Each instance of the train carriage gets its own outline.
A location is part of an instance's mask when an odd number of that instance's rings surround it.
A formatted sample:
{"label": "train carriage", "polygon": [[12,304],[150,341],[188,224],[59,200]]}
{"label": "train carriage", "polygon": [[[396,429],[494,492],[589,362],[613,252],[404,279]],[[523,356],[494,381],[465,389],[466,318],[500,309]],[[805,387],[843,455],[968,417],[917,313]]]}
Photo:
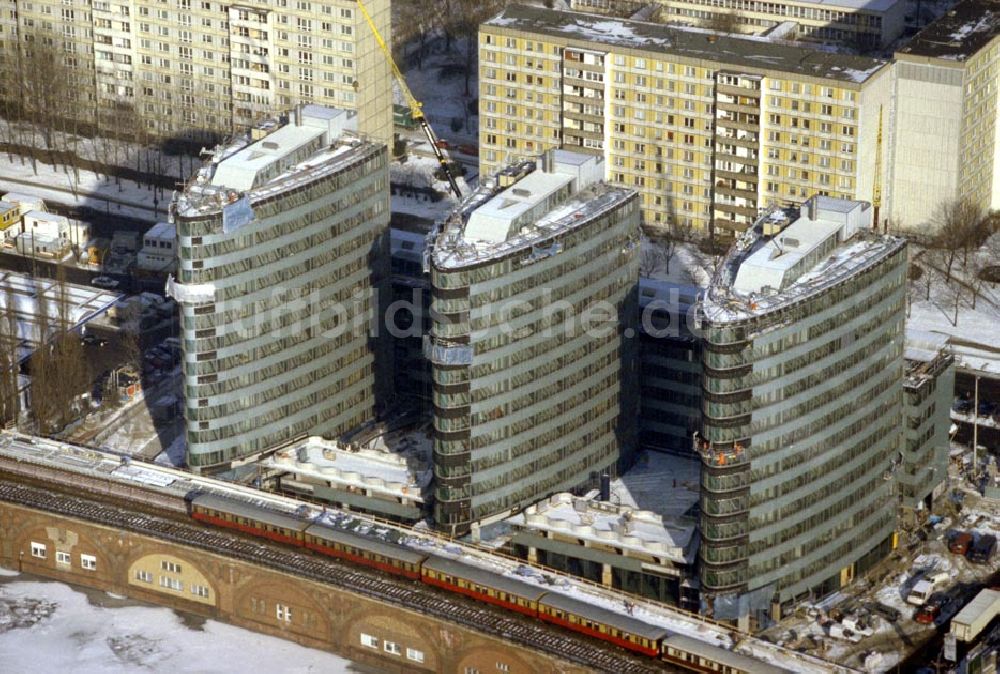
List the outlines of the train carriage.
{"label": "train carriage", "polygon": [[789,670],[774,666],[749,657],[735,653],[685,635],[675,634],[664,639],[661,646],[662,658],[665,661],[690,671],[726,674],[791,674]]}
{"label": "train carriage", "polygon": [[480,569],[451,559],[431,555],[422,564],[422,580],[427,584],[456,592],[533,617],[537,616],[537,606],[539,598],[545,594],[544,590],[535,586]]}
{"label": "train carriage", "polygon": [[314,523],[304,531],[304,543],[306,547],[320,553],[378,569],[396,575],[418,580],[421,578],[420,567],[426,555],[402,547]]}
{"label": "train carriage", "polygon": [[275,511],[259,506],[212,494],[202,493],[189,498],[192,519],[244,532],[278,542],[298,546],[303,546],[303,532],[310,524],[291,515]]}
{"label": "train carriage", "polygon": [[542,620],[603,640],[613,643],[629,650],[657,658],[660,653],[660,641],[669,633],[664,629],[556,592],[549,592],[538,603],[538,617]]}

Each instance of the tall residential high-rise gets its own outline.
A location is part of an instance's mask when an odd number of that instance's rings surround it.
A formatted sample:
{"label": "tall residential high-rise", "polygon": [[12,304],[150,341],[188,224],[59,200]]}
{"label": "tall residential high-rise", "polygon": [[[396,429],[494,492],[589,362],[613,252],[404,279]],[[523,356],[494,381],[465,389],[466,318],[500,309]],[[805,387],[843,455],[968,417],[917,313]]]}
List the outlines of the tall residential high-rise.
{"label": "tall residential high-rise", "polygon": [[871,229],[872,208],[866,203],[812,197],[802,209],[775,210],[762,217],[731,249],[704,297],[702,307],[704,381],[702,434],[695,442],[703,458],[701,518],[701,581],[703,596],[717,617],[736,618],[808,595],[834,591],[877,562],[894,547],[897,512],[893,490],[893,470],[903,439],[903,333],[907,259],[905,239],[875,234]]}
{"label": "tall residential high-rise", "polygon": [[962,0],[896,52],[892,61],[835,53],[763,38],[731,36],[698,29],[512,5],[480,28],[480,161],[483,174],[553,147],[575,148],[605,157],[609,181],[641,192],[643,225],[651,229],[671,225],[724,238],[739,235],[770,205],[802,204],[812,194],[880,202],[879,227],[926,234],[928,223],[941,203],[967,199],[984,211],[1000,208],[1000,156],[997,81],[1000,70],[1000,15],[993,0]]}
{"label": "tall residential high-rise", "polygon": [[485,182],[444,221],[431,251],[432,327],[427,346],[432,369],[434,406],[435,520],[439,527],[454,533],[468,531],[473,524],[519,509],[551,494],[597,484],[601,472],[630,462],[635,443],[637,412],[634,347],[638,266],[638,200],[635,191],[604,185],[600,158],[557,150],[544,157],[544,168],[532,162],[511,166]]}
{"label": "tall residential high-rise", "polygon": [[643,224],[652,229],[669,225],[698,235],[735,236],[750,226],[767,205],[802,201],[817,192],[840,198],[871,199],[881,104],[888,108],[888,69],[885,61],[676,27],[513,5],[480,27],[480,162],[483,175],[513,160],[534,156],[554,146],[602,155],[609,181],[640,192]]}
{"label": "tall residential high-rise", "polygon": [[[177,135],[197,140],[230,134],[298,104],[314,103],[358,111],[358,130],[380,143],[391,143],[393,130],[390,67],[355,2],[348,0],[248,0],[237,5],[207,0],[42,0],[0,0],[0,60],[9,65],[20,63],[18,45],[37,44],[57,51],[56,74],[74,85],[59,89],[64,95],[77,97],[68,108],[83,114],[82,124],[100,124],[102,129],[123,132],[136,119],[152,136],[167,137]],[[365,4],[383,36],[390,36],[390,0],[370,0]],[[18,87],[0,87],[0,96],[23,96]],[[0,63],[0,81],[7,68]]]}
{"label": "tall residential high-rise", "polygon": [[379,292],[388,279],[389,188],[386,146],[357,138],[354,112],[304,105],[284,127],[273,124],[254,130],[255,143],[244,137],[218,149],[172,206],[179,244],[178,279],[168,282],[168,290],[181,306],[187,462],[194,470],[220,470],[304,435],[337,436],[373,419],[376,407],[378,342],[371,330]]}
{"label": "tall residential high-rise", "polygon": [[1000,208],[1000,137],[997,90],[1000,85],[1000,9],[994,0],[961,0],[895,53],[894,74],[891,84],[894,104],[893,140],[885,157],[890,173],[886,188],[893,197],[891,215],[901,223],[926,221],[943,202],[966,199],[984,212]]}

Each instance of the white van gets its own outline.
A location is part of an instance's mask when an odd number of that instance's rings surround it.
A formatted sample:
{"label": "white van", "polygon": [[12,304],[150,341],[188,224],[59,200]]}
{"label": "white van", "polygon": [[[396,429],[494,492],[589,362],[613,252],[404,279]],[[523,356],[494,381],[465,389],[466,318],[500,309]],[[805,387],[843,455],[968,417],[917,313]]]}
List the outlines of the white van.
{"label": "white van", "polygon": [[929,576],[926,578],[917,582],[907,597],[905,602],[918,606],[923,606],[934,592],[941,588],[950,578],[948,572],[939,572]]}

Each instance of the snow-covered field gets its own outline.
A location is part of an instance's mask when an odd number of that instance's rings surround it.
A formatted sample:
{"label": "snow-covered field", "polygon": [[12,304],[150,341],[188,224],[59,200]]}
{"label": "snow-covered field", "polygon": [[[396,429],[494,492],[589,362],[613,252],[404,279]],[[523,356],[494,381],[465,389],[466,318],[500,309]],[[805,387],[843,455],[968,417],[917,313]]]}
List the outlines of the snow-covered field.
{"label": "snow-covered field", "polygon": [[330,653],[306,648],[278,638],[261,635],[209,619],[198,627],[186,626],[172,609],[130,605],[108,596],[108,603],[118,606],[111,608],[92,604],[84,593],[62,583],[33,581],[14,579],[0,585],[0,671],[87,674],[106,674],[128,672],[147,672],[177,674],[280,672],[287,674],[318,672],[334,674],[361,670],[345,659]]}

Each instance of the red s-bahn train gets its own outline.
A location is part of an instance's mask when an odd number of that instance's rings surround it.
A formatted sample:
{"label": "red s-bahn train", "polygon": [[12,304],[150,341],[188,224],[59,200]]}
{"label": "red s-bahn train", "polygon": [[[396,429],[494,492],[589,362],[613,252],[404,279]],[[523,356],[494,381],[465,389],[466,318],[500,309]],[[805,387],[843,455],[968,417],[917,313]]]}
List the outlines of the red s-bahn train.
{"label": "red s-bahn train", "polygon": [[194,493],[187,498],[190,517],[201,522],[230,529],[350,562],[463,595],[607,642],[639,654],[669,662],[690,671],[730,674],[776,674],[788,671],[664,629],[607,609],[451,559],[300,519],[241,501],[207,493]]}

